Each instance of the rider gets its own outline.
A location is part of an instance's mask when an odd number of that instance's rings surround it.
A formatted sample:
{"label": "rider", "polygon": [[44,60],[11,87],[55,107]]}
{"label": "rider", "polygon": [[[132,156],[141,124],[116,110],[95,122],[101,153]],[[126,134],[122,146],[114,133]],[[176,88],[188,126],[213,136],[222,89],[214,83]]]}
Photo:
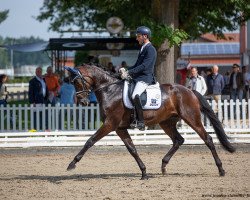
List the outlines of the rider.
{"label": "rider", "polygon": [[147,27],[145,26],[141,26],[137,28],[136,33],[136,39],[139,43],[141,45],[141,49],[136,62],[134,66],[128,68],[128,72],[123,68],[119,69],[122,74],[121,76],[124,80],[130,76],[136,83],[132,96],[132,97],[137,115],[137,128],[140,130],[145,130],[145,126],[143,118],[143,112],[141,103],[140,96],[150,84],[154,84],[155,83],[154,72],[154,68],[156,60],[157,55],[156,50],[150,41],[151,34],[151,30]]}

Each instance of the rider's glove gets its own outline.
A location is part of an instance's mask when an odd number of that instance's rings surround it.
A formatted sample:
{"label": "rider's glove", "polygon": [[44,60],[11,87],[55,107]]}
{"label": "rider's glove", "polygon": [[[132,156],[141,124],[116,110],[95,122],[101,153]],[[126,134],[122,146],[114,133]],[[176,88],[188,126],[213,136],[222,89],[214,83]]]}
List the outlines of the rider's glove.
{"label": "rider's glove", "polygon": [[120,68],[119,70],[119,74],[120,72],[121,74],[127,70],[124,68]]}
{"label": "rider's glove", "polygon": [[129,79],[129,76],[128,71],[124,71],[123,73],[122,71],[121,78],[124,79]]}

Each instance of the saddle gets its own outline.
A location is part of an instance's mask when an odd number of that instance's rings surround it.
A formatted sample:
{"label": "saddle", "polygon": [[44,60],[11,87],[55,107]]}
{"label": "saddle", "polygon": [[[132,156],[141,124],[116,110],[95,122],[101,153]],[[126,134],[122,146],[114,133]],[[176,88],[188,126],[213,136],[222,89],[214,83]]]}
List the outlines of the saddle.
{"label": "saddle", "polygon": [[[157,83],[153,85],[149,85],[143,93],[141,94],[140,98],[143,109],[143,110],[154,109],[158,109],[161,105],[161,92],[159,83],[157,81]],[[131,97],[135,86],[135,83],[133,82],[128,82],[127,79],[124,83],[123,94],[123,101],[126,108],[132,109],[134,108]]]}

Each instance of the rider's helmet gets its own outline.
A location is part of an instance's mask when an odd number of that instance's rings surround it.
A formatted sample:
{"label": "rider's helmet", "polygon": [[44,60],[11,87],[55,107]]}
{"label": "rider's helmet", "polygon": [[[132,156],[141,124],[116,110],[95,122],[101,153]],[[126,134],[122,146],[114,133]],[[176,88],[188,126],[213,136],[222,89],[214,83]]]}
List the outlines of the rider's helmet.
{"label": "rider's helmet", "polygon": [[137,34],[147,35],[149,39],[151,36],[151,31],[148,27],[144,26],[141,26],[137,28],[136,33]]}

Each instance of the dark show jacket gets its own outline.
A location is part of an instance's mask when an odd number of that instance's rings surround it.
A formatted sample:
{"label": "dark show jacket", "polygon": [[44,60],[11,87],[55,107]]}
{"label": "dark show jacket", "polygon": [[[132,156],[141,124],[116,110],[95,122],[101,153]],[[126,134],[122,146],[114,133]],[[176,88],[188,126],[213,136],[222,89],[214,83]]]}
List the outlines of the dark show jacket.
{"label": "dark show jacket", "polygon": [[136,81],[136,82],[140,81],[144,81],[146,83],[151,84],[155,83],[154,72],[154,68],[156,60],[156,56],[157,56],[156,50],[151,43],[149,43],[143,48],[142,52],[139,53],[138,58],[134,66],[128,68],[128,72],[132,79]]}
{"label": "dark show jacket", "polygon": [[29,103],[31,104],[35,103],[36,104],[46,104],[48,99],[49,93],[47,86],[46,87],[46,94],[44,98],[42,90],[42,85],[40,81],[35,77],[33,78],[29,81]]}

